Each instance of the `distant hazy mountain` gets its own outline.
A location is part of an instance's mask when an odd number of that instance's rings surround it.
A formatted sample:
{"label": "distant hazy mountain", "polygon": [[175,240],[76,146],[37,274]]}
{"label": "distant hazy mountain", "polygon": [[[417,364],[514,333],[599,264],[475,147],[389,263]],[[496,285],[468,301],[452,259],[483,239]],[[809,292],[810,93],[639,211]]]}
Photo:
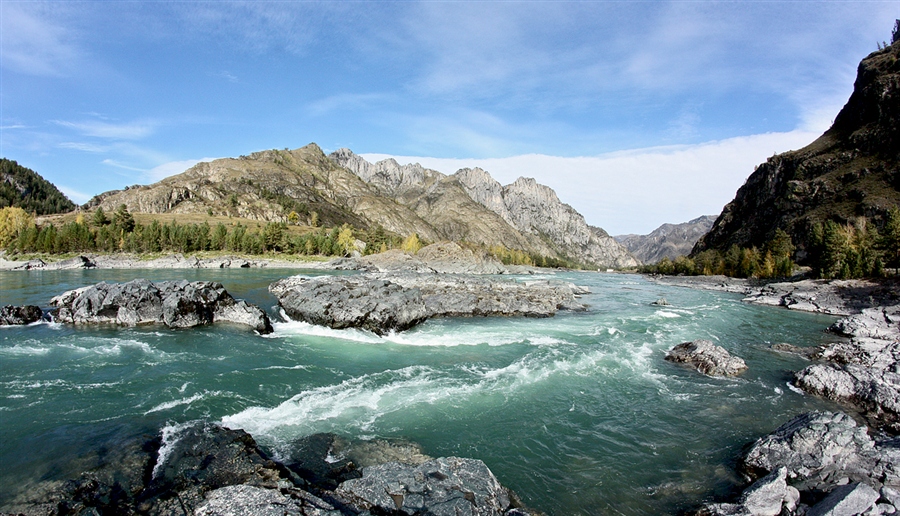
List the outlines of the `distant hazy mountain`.
{"label": "distant hazy mountain", "polygon": [[347,223],[362,229],[380,227],[402,236],[414,233],[429,241],[464,241],[487,246],[500,245],[552,258],[560,258],[600,267],[629,267],[638,265],[638,261],[601,229],[589,226],[575,210],[559,201],[552,189],[525,178],[503,187],[481,169],[464,169],[450,176],[417,165],[401,165],[391,159],[372,164],[344,148],[327,157],[315,143],[296,150],[272,150],[199,164],[184,172],[151,185],[104,193],[91,200],[86,206],[112,210],[124,203],[131,212],[229,215],[263,221],[287,221],[290,213],[295,212],[305,223],[317,218],[320,225],[331,226]]}
{"label": "distant hazy mountain", "polygon": [[12,206],[21,208],[28,212],[34,212],[39,215],[43,215],[67,212],[75,209],[76,205],[61,192],[51,183],[32,170],[21,166],[15,161],[0,157],[0,208]]}
{"label": "distant hazy mountain", "polygon": [[637,235],[631,234],[614,236],[616,240],[622,244],[636,257],[644,263],[655,263],[666,257],[672,259],[690,254],[691,250],[697,241],[713,226],[717,216],[706,215],[681,224],[664,224],[647,235]]}
{"label": "distant hazy mountain", "polygon": [[829,130],[805,148],[774,156],[758,167],[738,191],[734,200],[726,206],[711,230],[695,245],[694,254],[709,248],[724,251],[732,245],[743,247],[762,246],[773,237],[777,228],[789,232],[797,249],[797,258],[802,262],[808,253],[813,226],[828,220],[846,224],[862,216],[877,227],[883,225],[888,208],[900,206],[900,44],[896,34],[893,44],[868,56],[860,63],[853,93]]}

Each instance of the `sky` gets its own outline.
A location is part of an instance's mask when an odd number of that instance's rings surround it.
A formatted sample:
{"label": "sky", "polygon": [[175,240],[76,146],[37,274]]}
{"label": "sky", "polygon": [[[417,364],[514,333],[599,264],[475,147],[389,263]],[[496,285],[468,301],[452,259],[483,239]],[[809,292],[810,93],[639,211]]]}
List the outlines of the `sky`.
{"label": "sky", "polygon": [[720,212],[757,165],[776,153],[803,147],[825,131],[850,95],[858,62],[889,39],[900,8],[896,1],[330,1],[144,1],[1,1],[0,6],[0,155],[38,172],[79,204],[107,190],[157,181],[200,162],[275,148],[298,148],[314,141],[327,152],[345,147],[372,160],[393,156],[403,163],[416,162],[449,174],[463,167],[481,166],[505,185],[524,175],[551,187],[591,223],[613,234],[647,233],[660,225]]}

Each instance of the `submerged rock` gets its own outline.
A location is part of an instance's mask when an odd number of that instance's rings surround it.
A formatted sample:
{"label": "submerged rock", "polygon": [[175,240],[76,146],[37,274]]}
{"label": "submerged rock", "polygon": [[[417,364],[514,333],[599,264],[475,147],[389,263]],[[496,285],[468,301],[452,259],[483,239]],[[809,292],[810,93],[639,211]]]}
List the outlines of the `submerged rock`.
{"label": "submerged rock", "polygon": [[40,307],[32,305],[19,306],[7,305],[0,308],[0,326],[19,325],[24,325],[33,323],[43,319],[43,313]]}
{"label": "submerged rock", "polygon": [[325,276],[313,278],[297,276],[280,280],[270,285],[269,290],[277,299],[289,318],[334,328],[362,328],[378,334],[408,329],[432,317],[467,316],[514,316],[547,317],[555,315],[558,310],[584,310],[585,306],[577,301],[575,296],[580,290],[568,283],[547,281],[526,283],[465,275],[439,274],[380,274],[371,273],[351,276]]}
{"label": "submerged rock", "polygon": [[244,301],[237,301],[217,282],[164,281],[155,283],[143,278],[120,284],[102,282],[95,285],[65,292],[51,300],[51,304],[57,307],[52,313],[53,319],[58,322],[78,324],[113,324],[130,326],[153,323],[160,323],[173,328],[188,328],[222,321],[246,325],[263,334],[272,332],[271,323],[266,313],[259,308]]}
{"label": "submerged rock", "polygon": [[736,376],[747,369],[746,363],[741,358],[732,356],[728,351],[708,340],[701,339],[696,341],[682,343],[676,346],[668,352],[665,358],[668,362],[685,363],[695,366],[701,373],[711,376]]}

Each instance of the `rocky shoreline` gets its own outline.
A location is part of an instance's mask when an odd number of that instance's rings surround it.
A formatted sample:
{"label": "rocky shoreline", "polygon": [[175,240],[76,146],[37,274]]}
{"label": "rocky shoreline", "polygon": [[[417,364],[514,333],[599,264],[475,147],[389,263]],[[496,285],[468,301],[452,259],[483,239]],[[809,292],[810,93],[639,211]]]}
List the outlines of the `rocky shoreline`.
{"label": "rocky shoreline", "polygon": [[437,516],[523,516],[540,514],[524,507],[513,492],[502,486],[482,461],[454,457],[430,458],[413,444],[384,441],[346,441],[332,434],[316,434],[295,441],[286,460],[274,460],[248,433],[207,423],[164,430],[161,436],[138,437],[85,461],[97,464],[72,480],[43,480],[29,486],[0,510],[3,514],[30,515],[139,515],[270,516],[283,515],[334,516],[427,514]]}
{"label": "rocky shoreline", "polygon": [[812,349],[801,349],[785,344],[773,346],[776,351],[799,353],[816,362],[794,374],[793,384],[807,393],[837,402],[870,425],[860,427],[852,417],[842,413],[814,413],[801,415],[756,442],[742,459],[742,469],[749,480],[755,480],[734,503],[705,504],[696,515],[868,515],[893,514],[900,511],[900,438],[890,437],[900,434],[900,282],[896,278],[877,280],[806,280],[763,284],[721,277],[652,277],[654,281],[662,284],[741,293],[745,302],[825,314],[846,316],[829,327],[827,331],[849,339]]}

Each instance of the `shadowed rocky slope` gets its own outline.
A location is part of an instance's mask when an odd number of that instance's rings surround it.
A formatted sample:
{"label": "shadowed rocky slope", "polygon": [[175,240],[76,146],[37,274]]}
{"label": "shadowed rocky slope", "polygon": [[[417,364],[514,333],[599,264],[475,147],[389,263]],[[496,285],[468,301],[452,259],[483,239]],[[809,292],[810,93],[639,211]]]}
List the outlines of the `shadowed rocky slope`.
{"label": "shadowed rocky slope", "polygon": [[886,212],[890,207],[900,205],[900,41],[895,41],[892,45],[871,54],[860,63],[853,93],[827,132],[805,148],[774,156],[759,166],[738,191],[734,200],[726,206],[711,231],[694,246],[694,253],[709,249],[724,250],[734,244],[742,247],[761,246],[773,237],[776,228],[782,228],[790,234],[798,250],[797,258],[803,261],[809,248],[811,227],[828,219],[846,223],[862,216],[877,225],[883,224]]}

